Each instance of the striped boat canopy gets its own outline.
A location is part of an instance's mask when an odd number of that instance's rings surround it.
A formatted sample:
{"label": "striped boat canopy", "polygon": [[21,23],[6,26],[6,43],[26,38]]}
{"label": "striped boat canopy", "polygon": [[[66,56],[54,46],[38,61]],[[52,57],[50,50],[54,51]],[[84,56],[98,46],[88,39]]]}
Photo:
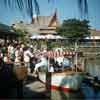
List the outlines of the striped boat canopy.
{"label": "striped boat canopy", "polygon": [[48,57],[51,58],[57,57],[68,56],[75,56],[77,52],[78,53],[79,52],[71,51],[62,51],[64,52],[56,51],[48,51],[47,54]]}

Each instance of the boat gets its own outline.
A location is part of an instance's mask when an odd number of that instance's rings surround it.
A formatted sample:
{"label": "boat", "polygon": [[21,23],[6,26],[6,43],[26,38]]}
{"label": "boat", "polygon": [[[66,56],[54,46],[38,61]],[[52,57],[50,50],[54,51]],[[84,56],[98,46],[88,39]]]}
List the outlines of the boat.
{"label": "boat", "polygon": [[[38,76],[39,76],[39,80],[45,84],[48,84],[49,82],[52,91],[60,91],[58,90],[65,92],[69,92],[78,90],[84,78],[84,74],[85,70],[84,65],[84,58],[79,55],[83,55],[82,54],[81,52],[67,51],[59,52],[55,51],[57,52],[53,51],[48,51],[47,56],[48,54],[48,68],[47,70],[39,69]],[[61,56],[66,57],[70,59],[72,63],[70,64],[68,65],[70,66],[65,67],[67,66],[63,67],[60,67],[60,69],[52,72],[49,72],[50,63],[50,59],[52,58],[63,57]],[[51,77],[47,77],[48,72],[49,73],[51,74],[49,76]]]}

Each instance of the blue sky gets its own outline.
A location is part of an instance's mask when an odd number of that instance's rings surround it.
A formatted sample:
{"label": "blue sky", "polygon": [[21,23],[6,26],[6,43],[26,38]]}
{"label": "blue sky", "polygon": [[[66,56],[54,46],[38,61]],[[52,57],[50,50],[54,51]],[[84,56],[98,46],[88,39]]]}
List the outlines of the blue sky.
{"label": "blue sky", "polygon": [[[52,15],[54,13],[55,9],[56,8],[57,8],[58,16],[58,17],[61,22],[65,19],[74,18],[81,18],[78,7],[77,0],[54,0],[55,1],[48,4],[48,2],[47,2],[48,0],[36,0],[39,1],[40,9],[40,15]],[[5,24],[11,25],[13,23],[19,20],[24,20],[22,21],[29,22],[30,20],[30,18],[26,15],[19,12],[18,10],[10,9],[5,8],[1,3],[0,5],[0,22],[4,23]],[[95,28],[100,30],[100,14],[99,12],[100,0],[88,0],[89,11],[88,15],[90,22],[90,26],[91,24],[92,28]],[[50,0],[52,1],[54,1],[52,0]]]}

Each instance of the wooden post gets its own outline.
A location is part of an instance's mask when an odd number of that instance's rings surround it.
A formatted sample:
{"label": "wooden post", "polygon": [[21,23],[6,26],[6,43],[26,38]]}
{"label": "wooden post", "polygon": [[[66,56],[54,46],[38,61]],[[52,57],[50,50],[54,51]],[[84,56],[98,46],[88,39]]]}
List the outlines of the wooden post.
{"label": "wooden post", "polygon": [[78,57],[77,50],[77,41],[75,41],[75,69],[77,73],[77,55]]}
{"label": "wooden post", "polygon": [[46,75],[46,89],[47,95],[49,100],[51,100],[51,72],[48,72],[47,70]]}
{"label": "wooden post", "polygon": [[[51,77],[52,77],[50,72],[49,71],[49,56],[48,59],[48,70],[46,72],[46,88],[48,99],[51,100]],[[49,50],[50,49],[48,45],[49,44],[47,39],[47,45],[48,49],[46,50]]]}
{"label": "wooden post", "polygon": [[23,99],[23,80],[18,80],[17,83],[17,98],[21,99],[22,97]]}

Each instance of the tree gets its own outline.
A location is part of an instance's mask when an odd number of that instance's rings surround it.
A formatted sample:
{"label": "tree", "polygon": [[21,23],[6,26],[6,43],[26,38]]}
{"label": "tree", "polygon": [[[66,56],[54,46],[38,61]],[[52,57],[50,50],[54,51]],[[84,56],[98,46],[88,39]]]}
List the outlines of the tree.
{"label": "tree", "polygon": [[26,36],[26,35],[25,31],[18,29],[14,29],[14,31],[19,35],[17,36],[22,37]]}
{"label": "tree", "polygon": [[61,26],[59,28],[58,26],[56,30],[58,34],[63,36],[67,38],[74,39],[72,40],[77,40],[77,39],[86,37],[90,35],[90,32],[88,31],[90,26],[89,25],[89,21],[85,20],[71,19],[67,19],[69,20],[64,20]]}
{"label": "tree", "polygon": [[27,43],[28,39],[29,40],[28,36],[29,38],[28,34],[29,35],[25,30],[21,29],[14,29],[13,28],[14,32],[16,32],[19,39],[21,41],[25,43]]}

